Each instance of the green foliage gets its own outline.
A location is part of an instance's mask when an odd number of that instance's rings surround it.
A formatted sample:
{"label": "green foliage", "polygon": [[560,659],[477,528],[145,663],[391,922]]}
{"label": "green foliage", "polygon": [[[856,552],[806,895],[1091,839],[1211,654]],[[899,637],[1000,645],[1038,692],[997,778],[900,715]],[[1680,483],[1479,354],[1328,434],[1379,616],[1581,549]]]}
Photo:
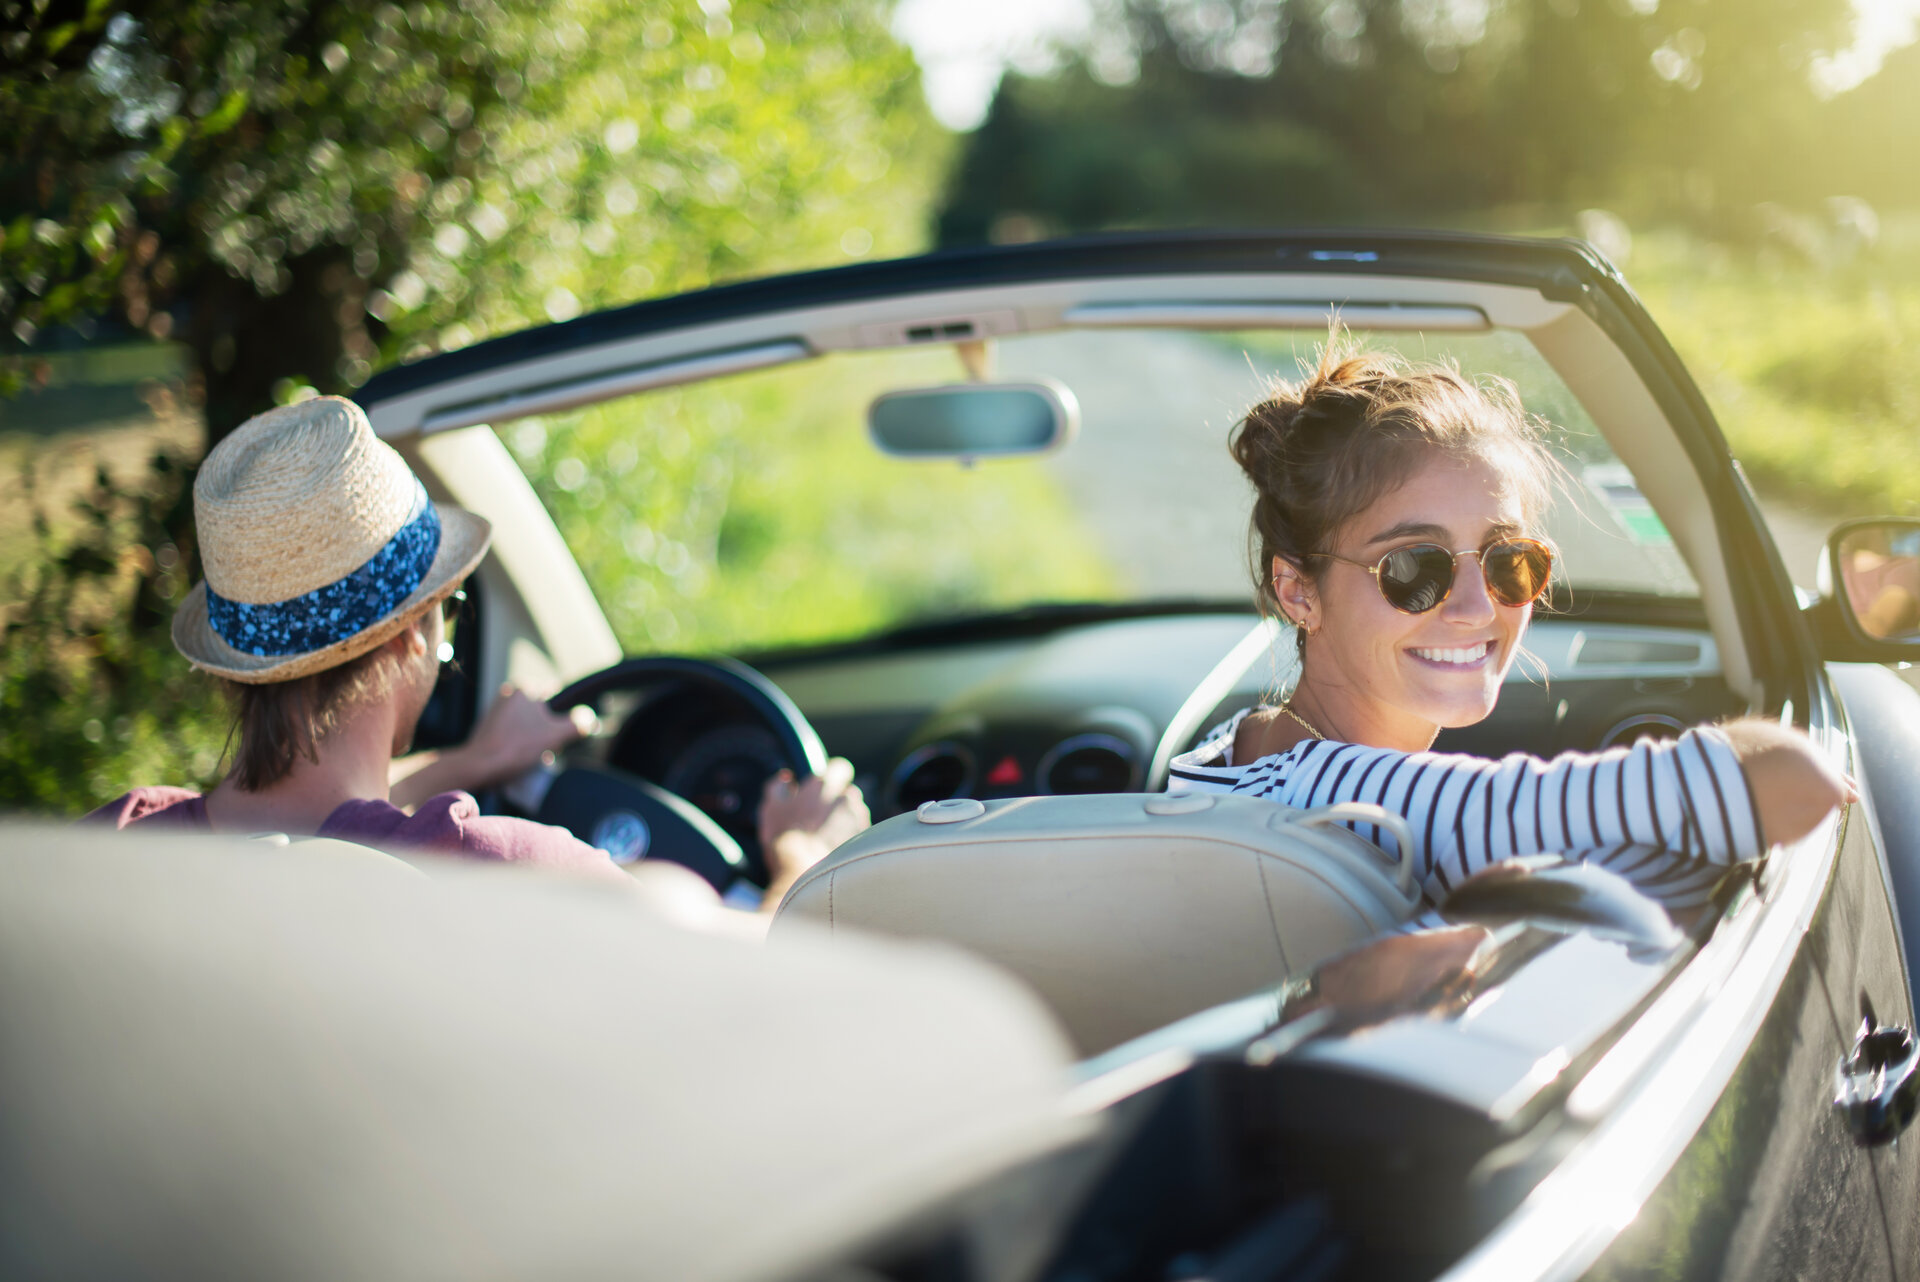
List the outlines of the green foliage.
{"label": "green foliage", "polygon": [[1676,231],[1639,236],[1627,274],[1708,395],[1732,448],[1757,484],[1815,506],[1856,513],[1920,513],[1920,370],[1910,357],[1920,339],[1920,222],[1891,220],[1878,248],[1852,251],[1851,260],[1814,259],[1779,246],[1753,251],[1714,245]]}
{"label": "green foliage", "polygon": [[[1225,120],[1206,106],[1181,96],[1212,87],[1161,66],[1148,67],[1142,74],[1156,83],[1125,88],[1101,83],[1080,63],[1051,78],[1008,77],[951,179],[938,235],[946,243],[990,240],[997,217],[1040,217],[1047,226],[1070,229],[1119,226],[1155,227],[1197,222],[1350,221],[1375,203],[1367,183],[1325,134],[1279,119]],[[1181,100],[1182,109],[1166,110],[1169,98]]]}
{"label": "green foliage", "polygon": [[204,378],[213,435],[302,386],[350,391],[378,364],[657,292],[671,292],[730,276],[909,248],[919,234],[918,210],[938,157],[910,56],[888,34],[883,0],[674,4],[597,0],[467,0],[462,5],[371,5],[324,0],[169,0],[139,4],[94,3],[68,23],[38,5],[0,5],[0,210],[0,324],[24,344],[46,326],[106,312],[164,338],[182,323]]}
{"label": "green foliage", "polygon": [[78,523],[71,533],[58,534],[32,493],[32,469],[26,471],[38,555],[17,566],[9,578],[4,628],[0,628],[0,808],[80,814],[140,783],[208,784],[216,777],[225,739],[228,717],[212,681],[192,672],[167,641],[171,614],[188,587],[192,548],[189,498],[191,471],[177,454],[161,450],[135,484],[118,484],[103,465],[73,507]]}
{"label": "green foliage", "polygon": [[[732,277],[914,249],[943,146],[925,111],[912,58],[889,34],[887,0],[699,0],[477,0],[399,5],[323,0],[173,0],[0,3],[0,345],[0,395],[59,375],[33,344],[46,328],[107,320],[188,346],[209,436],[307,388],[351,392],[376,366],[630,300]],[[203,782],[217,765],[225,717],[208,682],[192,676],[167,642],[165,619],[186,581],[187,538],[179,462],[157,463],[150,486],[118,491],[102,477],[70,539],[43,519],[5,597],[6,649],[0,668],[0,806],[75,811],[140,781]],[[696,404],[647,465],[674,483],[623,523],[661,531],[654,558],[618,567],[634,584],[678,584],[673,546],[755,564],[793,558],[793,506],[772,499],[715,506],[715,468],[738,459],[742,493],[760,484]],[[682,640],[743,636],[758,605],[745,592],[702,598]],[[645,644],[643,586],[601,580],[628,639]],[[548,473],[535,471],[567,521],[596,518]],[[623,447],[609,437],[580,450],[598,478]]]}
{"label": "green foliage", "polygon": [[[1836,128],[1856,121],[1849,108],[1820,100],[1811,74],[1820,55],[1848,44],[1852,9],[1846,0],[1751,0],[1747,3],[1512,0],[1478,7],[1417,0],[1219,0],[1110,0],[1090,42],[1052,75],[1005,77],[985,126],[968,139],[939,223],[942,243],[1130,225],[1417,221],[1513,205],[1577,208],[1595,203],[1685,217],[1718,230],[1738,229],[1755,200],[1804,200],[1810,173],[1842,192],[1886,169],[1883,156],[1849,142],[1850,168],[1834,167]],[[1091,184],[1061,178],[1056,148],[1071,153],[1065,164],[1093,171]]]}
{"label": "green foliage", "polygon": [[984,462],[974,467],[893,461],[877,453],[862,429],[866,404],[878,392],[952,377],[951,353],[919,351],[819,361],[604,405],[578,414],[510,425],[503,433],[531,477],[629,653],[662,650],[738,652],[844,639],[924,615],[960,613],[1051,599],[1097,599],[1112,593],[1112,576],[1038,461]]}

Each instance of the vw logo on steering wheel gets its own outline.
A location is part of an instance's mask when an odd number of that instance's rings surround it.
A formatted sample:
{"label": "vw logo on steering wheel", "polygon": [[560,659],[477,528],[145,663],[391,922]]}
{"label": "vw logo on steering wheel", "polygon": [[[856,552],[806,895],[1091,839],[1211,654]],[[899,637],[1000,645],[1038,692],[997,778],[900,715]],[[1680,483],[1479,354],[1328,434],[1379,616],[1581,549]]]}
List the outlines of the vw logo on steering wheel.
{"label": "vw logo on steering wheel", "polygon": [[606,852],[616,864],[628,864],[638,861],[646,855],[650,842],[650,830],[645,820],[631,810],[615,809],[602,816],[593,827],[590,844]]}

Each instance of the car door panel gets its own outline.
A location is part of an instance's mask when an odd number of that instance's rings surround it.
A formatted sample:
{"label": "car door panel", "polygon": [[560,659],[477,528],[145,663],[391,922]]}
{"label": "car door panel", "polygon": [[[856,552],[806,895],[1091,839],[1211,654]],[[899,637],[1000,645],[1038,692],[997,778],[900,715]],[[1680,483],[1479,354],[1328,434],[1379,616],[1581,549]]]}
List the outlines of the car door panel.
{"label": "car door panel", "polygon": [[[1823,967],[1839,1031],[1850,1046],[1860,1027],[1862,997],[1871,1003],[1881,1024],[1917,1028],[1912,983],[1916,947],[1920,947],[1920,790],[1914,787],[1915,770],[1920,768],[1920,695],[1883,666],[1863,664],[1831,664],[1826,667],[1835,694],[1842,703],[1852,738],[1852,767],[1861,785],[1864,801],[1854,808],[1836,879],[1836,894],[1850,918],[1847,927],[1830,935]],[[1911,1130],[1899,1143],[1869,1150],[1884,1210],[1892,1253],[1904,1282],[1920,1279],[1920,1132]]]}
{"label": "car door panel", "polygon": [[[1830,1107],[1833,1068],[1842,1049],[1811,944],[1804,942],[1766,1018],[1724,1093],[1654,1194],[1586,1276],[1596,1279],[1665,1278],[1793,1279],[1807,1281],[1893,1277],[1872,1172]],[[1832,919],[1823,907],[1816,932]]]}
{"label": "car door panel", "polygon": [[[1898,938],[1881,871],[1881,855],[1862,810],[1850,817],[1829,895],[1832,928],[1816,934],[1826,991],[1842,1053],[1851,1048],[1861,1029],[1864,1009],[1871,1008],[1878,1024],[1914,1028],[1913,1008],[1904,982]],[[1860,1150],[1872,1170],[1889,1238],[1889,1251],[1903,1280],[1920,1276],[1920,1146],[1910,1141]]]}

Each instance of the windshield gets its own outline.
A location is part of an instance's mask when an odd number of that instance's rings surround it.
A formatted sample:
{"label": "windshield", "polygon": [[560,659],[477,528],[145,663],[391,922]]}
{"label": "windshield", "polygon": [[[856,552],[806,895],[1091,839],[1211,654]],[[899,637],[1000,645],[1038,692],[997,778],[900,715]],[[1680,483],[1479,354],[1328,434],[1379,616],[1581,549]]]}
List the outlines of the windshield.
{"label": "windshield", "polygon": [[[501,434],[528,470],[627,650],[757,651],[850,639],[896,626],[1053,603],[1252,602],[1246,556],[1251,490],[1226,451],[1227,433],[1273,377],[1298,378],[1324,335],[1137,330],[1024,334],[995,341],[993,377],[1008,380],[1055,378],[1073,390],[1083,411],[1079,436],[1053,455],[973,462],[901,460],[879,454],[866,435],[865,408],[880,392],[963,380],[958,354],[948,346],[849,353],[600,405],[579,413],[507,424]],[[1366,335],[1366,344],[1423,359],[1447,356],[1470,375],[1499,374],[1516,382],[1527,409],[1549,422],[1570,481],[1546,525],[1573,590],[1625,590],[1691,598],[1697,588],[1660,524],[1581,406],[1521,334],[1496,332],[1438,337]]]}

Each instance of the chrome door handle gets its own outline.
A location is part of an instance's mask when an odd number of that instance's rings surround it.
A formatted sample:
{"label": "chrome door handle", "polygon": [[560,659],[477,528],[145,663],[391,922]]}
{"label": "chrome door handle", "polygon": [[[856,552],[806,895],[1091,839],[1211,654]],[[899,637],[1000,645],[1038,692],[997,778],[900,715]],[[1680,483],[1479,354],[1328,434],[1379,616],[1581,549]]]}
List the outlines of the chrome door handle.
{"label": "chrome door handle", "polygon": [[1906,1027],[1879,1027],[1870,1003],[1862,999],[1863,1021],[1850,1054],[1842,1060],[1836,1072],[1834,1108],[1843,1115],[1856,1144],[1864,1148],[1890,1143],[1913,1121],[1920,1098],[1920,1043]]}

